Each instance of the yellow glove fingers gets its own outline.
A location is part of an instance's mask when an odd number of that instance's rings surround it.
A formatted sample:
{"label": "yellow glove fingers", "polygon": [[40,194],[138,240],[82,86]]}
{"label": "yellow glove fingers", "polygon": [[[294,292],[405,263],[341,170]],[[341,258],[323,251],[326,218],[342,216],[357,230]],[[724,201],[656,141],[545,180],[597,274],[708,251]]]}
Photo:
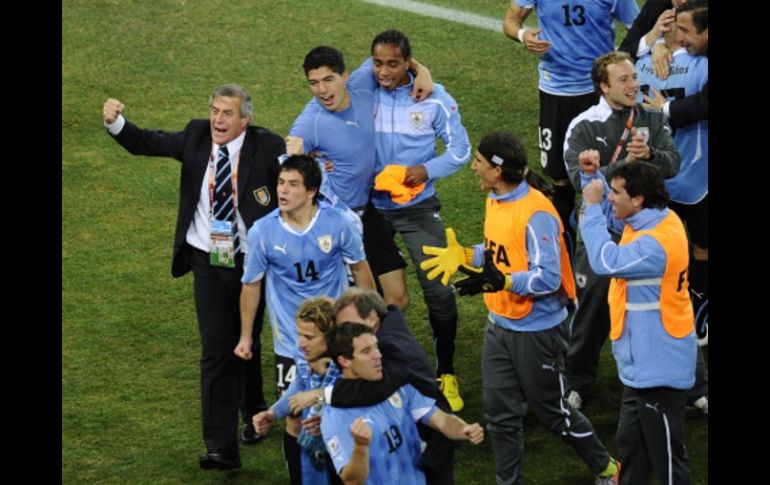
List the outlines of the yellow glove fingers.
{"label": "yellow glove fingers", "polygon": [[453,229],[451,228],[447,228],[446,231],[447,247],[458,246],[460,245],[456,239],[456,235]]}
{"label": "yellow glove fingers", "polygon": [[424,260],[420,264],[420,268],[424,270],[428,270],[435,267],[440,266],[441,266],[441,262],[440,257],[435,257]]}
{"label": "yellow glove fingers", "polygon": [[437,266],[429,272],[426,275],[429,280],[433,280],[441,274],[445,272],[444,271],[440,266]]}
{"label": "yellow glove fingers", "polygon": [[451,275],[447,272],[444,272],[444,274],[441,279],[441,282],[443,286],[448,286]]}
{"label": "yellow glove fingers", "polygon": [[436,247],[430,246],[424,246],[426,245],[422,246],[422,250],[424,254],[429,255],[437,256],[442,254],[445,250],[445,248]]}

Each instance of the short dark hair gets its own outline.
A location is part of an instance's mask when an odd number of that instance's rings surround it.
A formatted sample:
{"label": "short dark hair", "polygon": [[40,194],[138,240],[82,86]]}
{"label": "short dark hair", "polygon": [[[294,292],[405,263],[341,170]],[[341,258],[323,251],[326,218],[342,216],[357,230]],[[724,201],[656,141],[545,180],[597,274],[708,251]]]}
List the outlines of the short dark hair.
{"label": "short dark hair", "polygon": [[316,203],[322,179],[322,175],[317,161],[312,157],[303,154],[289,156],[281,165],[279,169],[279,174],[286,171],[298,171],[303,177],[303,185],[308,190],[317,190],[314,199],[314,203]]}
{"label": "short dark hair", "polygon": [[692,0],[683,4],[676,8],[676,14],[687,12],[691,12],[693,23],[697,33],[701,33],[703,30],[708,28],[708,0]]}
{"label": "short dark hair", "polygon": [[345,71],[344,56],[340,51],[332,47],[326,46],[320,46],[313,49],[304,57],[303,68],[306,76],[310,70],[318,69],[325,66],[335,73],[342,75]]}
{"label": "short dark hair", "polygon": [[372,328],[364,324],[351,322],[343,322],[332,327],[330,331],[326,334],[327,352],[334,362],[339,364],[338,357],[343,356],[348,359],[352,359],[354,351],[353,339],[367,333],[374,335]]}
{"label": "short dark hair", "polygon": [[334,307],[334,314],[335,316],[343,309],[350,305],[354,305],[359,316],[364,319],[374,310],[382,322],[388,312],[387,305],[381,296],[375,290],[359,287],[349,287],[336,301]]}
{"label": "short dark hair", "polygon": [[625,189],[630,198],[640,195],[644,197],[643,207],[660,209],[665,208],[669,200],[669,195],[664,180],[658,167],[649,163],[640,161],[623,163],[613,170],[610,175],[610,180],[621,178],[625,180]]}
{"label": "short dark hair", "polygon": [[597,58],[592,66],[591,77],[595,88],[598,93],[602,95],[601,87],[601,83],[609,84],[608,70],[608,66],[612,64],[620,63],[624,61],[629,61],[632,65],[634,64],[629,54],[622,51],[612,51]]}
{"label": "short dark hair", "polygon": [[406,35],[399,31],[394,29],[389,29],[378,34],[373,40],[371,46],[371,52],[373,55],[375,46],[381,44],[392,44],[399,48],[401,54],[404,59],[409,59],[411,56],[411,48],[409,39]]}

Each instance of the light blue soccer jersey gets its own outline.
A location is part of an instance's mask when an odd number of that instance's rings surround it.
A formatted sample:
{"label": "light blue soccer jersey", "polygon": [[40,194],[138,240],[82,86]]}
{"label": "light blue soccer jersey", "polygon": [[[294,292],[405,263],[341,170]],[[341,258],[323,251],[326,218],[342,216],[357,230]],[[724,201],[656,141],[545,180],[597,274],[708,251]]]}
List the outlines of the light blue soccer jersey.
{"label": "light blue soccer jersey", "polygon": [[[675,177],[665,180],[671,200],[684,204],[696,204],[708,194],[708,120],[702,120],[682,128],[677,128],[674,134],[674,140],[681,157],[681,164],[679,172]],[[692,95],[702,90],[708,80],[708,58],[704,56],[691,56],[685,49],[681,48],[674,52],[668,80],[661,80],[653,74],[651,55],[647,55],[639,59],[636,65],[641,87],[639,97],[641,103],[643,94],[650,92],[652,86],[662,93],[668,100],[677,99]]]}
{"label": "light blue soccer jersey", "polygon": [[[294,357],[297,373],[287,390],[276,403],[271,406],[278,419],[285,417],[290,413],[289,399],[298,393],[321,388],[326,385],[333,385],[340,376],[339,371],[335,364],[330,363],[325,376],[320,376],[310,368],[301,349],[297,348]],[[327,467],[322,465],[317,468],[313,463],[310,456],[311,451],[302,445],[300,441],[301,449],[300,455],[302,470],[302,485],[326,485],[328,481]],[[304,408],[300,414],[303,421],[311,415],[311,408]]]}
{"label": "light blue soccer jersey", "polygon": [[[435,185],[436,180],[453,174],[465,165],[470,158],[470,144],[466,129],[462,124],[457,102],[449,95],[441,84],[433,83],[434,91],[427,99],[416,103],[409,94],[413,86],[414,76],[409,72],[410,82],[391,91],[378,88],[375,119],[376,158],[375,173],[379,174],[386,165],[393,164],[405,166],[424,165],[429,176],[425,188],[408,203],[400,204],[393,202],[388,192],[374,190],[372,194],[372,203],[378,209],[396,209],[414,205],[436,194]],[[444,152],[439,155],[437,151],[436,138],[440,138],[444,145]]]}
{"label": "light blue soccer jersey", "polygon": [[426,424],[436,410],[435,401],[423,395],[409,384],[405,384],[386,400],[374,406],[353,408],[339,408],[328,405],[324,407],[321,420],[321,431],[328,450],[338,474],[346,466],[351,459],[354,443],[350,430],[352,422],[362,415],[372,430],[372,437],[369,447],[369,475],[366,483],[374,485],[417,485],[425,483],[425,476],[420,464],[421,451],[419,435],[415,423],[416,419]]}
{"label": "light blue soccer jersey", "polygon": [[337,299],[348,286],[345,264],[357,263],[365,259],[361,235],[348,218],[325,202],[319,202],[318,211],[306,229],[300,233],[281,220],[279,208],[257,221],[248,232],[247,238],[250,251],[246,256],[242,283],[251,283],[264,277],[266,300],[273,337],[275,354],[292,358],[298,344],[298,336],[295,319],[296,310],[304,299],[324,295]]}
{"label": "light blue soccer jersey", "polygon": [[372,74],[372,62],[370,58],[352,73],[347,83],[351,104],[348,108],[338,112],[333,112],[326,109],[314,98],[308,103],[291,128],[289,134],[303,138],[305,154],[316,151],[320,160],[331,160],[334,167],[332,171],[327,172],[332,191],[336,194],[351,208],[357,208],[366,205],[373,185],[375,157],[374,132],[374,111],[375,99],[374,94],[377,84]]}
{"label": "light blue soccer jersey", "polygon": [[521,7],[527,9],[535,8],[541,32],[537,38],[551,42],[550,50],[542,56],[538,66],[539,78],[539,88],[545,92],[557,95],[577,95],[591,93],[594,89],[590,74],[595,59],[615,49],[614,42],[615,35],[613,24],[615,18],[629,29],[639,12],[639,8],[635,0],[512,0]]}

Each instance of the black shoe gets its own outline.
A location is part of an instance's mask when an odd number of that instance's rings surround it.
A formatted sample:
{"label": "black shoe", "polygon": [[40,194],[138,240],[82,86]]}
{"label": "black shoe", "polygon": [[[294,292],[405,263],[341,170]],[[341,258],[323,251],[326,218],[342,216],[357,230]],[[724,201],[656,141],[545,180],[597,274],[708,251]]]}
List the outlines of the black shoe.
{"label": "black shoe", "polygon": [[199,464],[202,469],[216,469],[227,470],[239,468],[241,467],[241,462],[238,454],[239,453],[225,450],[213,450],[199,456]]}
{"label": "black shoe", "polygon": [[240,437],[243,444],[249,445],[254,444],[262,440],[263,437],[257,433],[254,428],[252,423],[245,423],[240,434]]}

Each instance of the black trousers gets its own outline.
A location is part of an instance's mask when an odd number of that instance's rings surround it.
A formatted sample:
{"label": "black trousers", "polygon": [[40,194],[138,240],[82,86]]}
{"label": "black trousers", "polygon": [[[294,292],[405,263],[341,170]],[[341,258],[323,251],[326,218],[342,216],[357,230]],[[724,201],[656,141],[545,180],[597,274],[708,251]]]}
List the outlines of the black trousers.
{"label": "black trousers", "polygon": [[616,439],[619,459],[621,463],[620,485],[647,485],[651,475],[661,484],[689,485],[691,481],[685,444],[684,427],[686,391],[663,387],[644,389],[636,389],[624,386]]}
{"label": "black trousers", "polygon": [[[579,237],[575,252],[574,268],[579,305],[573,316],[571,324],[571,333],[566,360],[565,373],[570,389],[583,393],[592,385],[597,377],[601,348],[609,336],[610,322],[609,308],[607,300],[610,279],[596,274],[590,267],[586,249],[581,237]],[[617,241],[617,236],[613,236],[613,240]]]}
{"label": "black trousers", "polygon": [[264,312],[264,294],[261,300],[254,326],[253,334],[252,359],[246,362],[235,356],[233,350],[239,341],[240,331],[240,309],[239,305],[241,286],[240,278],[243,272],[243,254],[236,255],[236,267],[232,269],[212,266],[209,260],[209,254],[190,247],[192,269],[194,277],[194,296],[201,343],[200,372],[201,410],[204,441],[208,450],[226,450],[238,453],[238,418],[239,410],[244,422],[250,422],[253,414],[266,408],[262,387],[260,338]]}

